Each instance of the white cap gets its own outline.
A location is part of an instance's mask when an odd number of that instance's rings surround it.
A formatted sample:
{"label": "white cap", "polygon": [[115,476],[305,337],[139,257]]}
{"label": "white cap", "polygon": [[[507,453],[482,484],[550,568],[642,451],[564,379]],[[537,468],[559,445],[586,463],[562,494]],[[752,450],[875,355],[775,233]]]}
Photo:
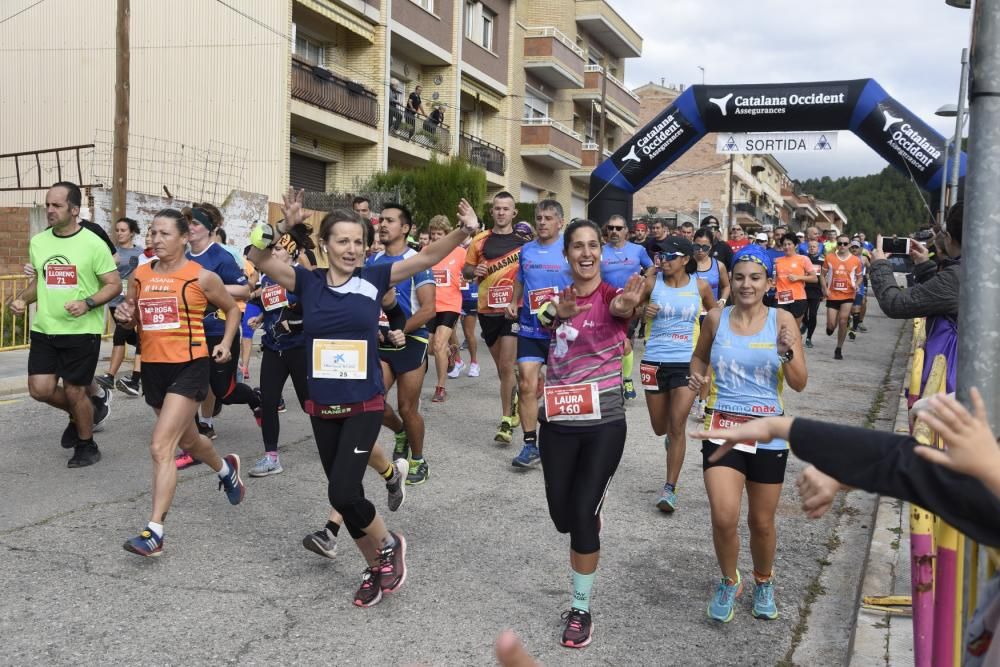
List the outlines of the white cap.
{"label": "white cap", "polygon": [[839,236],[840,232],[840,230],[836,227],[835,226],[831,226],[827,231],[831,231],[835,233],[835,234]]}
{"label": "white cap", "polygon": [[766,233],[761,232],[756,234],[755,239],[757,241],[767,241],[768,237]]}

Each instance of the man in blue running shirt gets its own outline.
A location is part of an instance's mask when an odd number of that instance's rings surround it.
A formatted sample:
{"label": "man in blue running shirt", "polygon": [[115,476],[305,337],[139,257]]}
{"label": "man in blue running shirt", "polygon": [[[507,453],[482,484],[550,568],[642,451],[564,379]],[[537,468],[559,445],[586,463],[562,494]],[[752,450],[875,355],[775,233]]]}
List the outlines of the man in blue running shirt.
{"label": "man in blue running shirt", "polygon": [[[541,366],[546,363],[550,344],[550,330],[541,326],[536,316],[542,305],[571,284],[569,267],[563,252],[561,232],[564,212],[560,203],[551,198],[537,202],[535,216],[537,239],[522,246],[518,271],[514,283],[514,300],[508,307],[506,316],[511,319],[518,319],[517,360],[519,375],[519,401],[524,442],[522,450],[512,461],[514,467],[528,468],[538,463],[540,458],[537,442],[538,403],[537,388]],[[520,309],[516,306],[524,296]]]}
{"label": "man in blue running shirt", "polygon": [[[603,227],[608,240],[602,249],[601,274],[604,281],[619,289],[623,288],[631,276],[651,266],[652,261],[646,249],[627,240],[627,223],[621,215],[612,215]],[[622,364],[624,393],[627,400],[637,398],[632,377],[634,358],[631,341],[637,319],[630,328],[628,337],[625,342],[625,353]]]}

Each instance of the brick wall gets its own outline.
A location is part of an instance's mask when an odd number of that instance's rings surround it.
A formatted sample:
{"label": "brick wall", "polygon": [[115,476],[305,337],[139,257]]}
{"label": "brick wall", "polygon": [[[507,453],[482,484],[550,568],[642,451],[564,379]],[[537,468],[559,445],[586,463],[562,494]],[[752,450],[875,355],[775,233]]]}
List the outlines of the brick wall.
{"label": "brick wall", "polygon": [[32,209],[27,207],[0,207],[0,275],[21,274],[23,265],[28,261],[28,246],[30,235],[30,214]]}

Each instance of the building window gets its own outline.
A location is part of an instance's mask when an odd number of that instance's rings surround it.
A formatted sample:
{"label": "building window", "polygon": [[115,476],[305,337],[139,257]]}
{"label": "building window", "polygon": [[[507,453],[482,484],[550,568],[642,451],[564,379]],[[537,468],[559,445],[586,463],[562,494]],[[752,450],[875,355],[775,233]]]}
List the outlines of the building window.
{"label": "building window", "polygon": [[314,64],[319,65],[324,64],[324,48],[321,43],[305,35],[298,30],[295,31],[295,55],[299,58]]}
{"label": "building window", "polygon": [[592,46],[588,47],[588,66],[601,66],[603,59],[603,54]]}
{"label": "building window", "polygon": [[476,1],[467,1],[465,5],[466,12],[465,31],[465,37],[478,44],[489,51],[493,51],[494,36],[497,14],[480,2]]}
{"label": "building window", "polygon": [[434,0],[411,0],[413,2],[421,7],[430,13],[434,13]]}
{"label": "building window", "polygon": [[549,105],[550,101],[538,91],[527,86],[525,93],[524,102],[524,119],[540,119],[549,117]]}

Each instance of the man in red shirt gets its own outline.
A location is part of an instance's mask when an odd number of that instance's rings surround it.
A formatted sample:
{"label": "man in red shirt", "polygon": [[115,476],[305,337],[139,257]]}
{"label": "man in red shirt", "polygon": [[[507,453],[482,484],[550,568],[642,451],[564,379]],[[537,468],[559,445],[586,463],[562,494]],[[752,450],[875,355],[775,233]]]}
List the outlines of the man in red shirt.
{"label": "man in red shirt", "polygon": [[749,240],[746,235],[742,227],[738,224],[734,223],[731,227],[730,232],[730,237],[727,242],[734,253],[749,244]]}

